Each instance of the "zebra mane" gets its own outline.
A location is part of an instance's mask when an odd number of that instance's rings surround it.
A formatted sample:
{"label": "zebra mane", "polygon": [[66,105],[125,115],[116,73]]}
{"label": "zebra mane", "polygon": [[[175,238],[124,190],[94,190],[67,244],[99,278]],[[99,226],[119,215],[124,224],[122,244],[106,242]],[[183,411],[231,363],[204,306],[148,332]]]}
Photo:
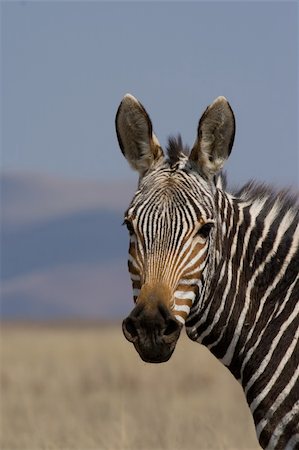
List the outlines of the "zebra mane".
{"label": "zebra mane", "polygon": [[175,137],[173,136],[169,137],[167,146],[166,147],[167,154],[168,158],[168,161],[170,165],[171,166],[175,165],[179,161],[182,156],[188,156],[190,152],[190,150],[188,146],[183,144],[182,139],[180,134]]}
{"label": "zebra mane", "polygon": [[[241,201],[258,202],[264,199],[267,199],[267,209],[270,210],[275,204],[279,212],[282,216],[290,210],[299,221],[299,192],[292,189],[286,189],[280,190],[264,183],[260,183],[254,180],[253,179],[240,188],[228,189],[229,191],[236,199],[240,199]],[[190,149],[187,145],[183,144],[182,138],[180,134],[169,137],[167,146],[166,146],[168,165],[173,166],[179,162],[182,156],[188,156],[190,153]],[[216,187],[224,191],[227,191],[227,177],[225,171],[222,171],[214,177],[214,182]]]}
{"label": "zebra mane", "polygon": [[251,180],[238,190],[234,190],[231,192],[234,197],[243,201],[247,201],[251,202],[260,201],[266,199],[267,201],[267,210],[270,210],[275,204],[278,209],[280,214],[283,215],[287,213],[288,211],[292,212],[299,222],[299,193],[291,189],[276,189],[269,185],[263,183],[259,183],[254,180]]}

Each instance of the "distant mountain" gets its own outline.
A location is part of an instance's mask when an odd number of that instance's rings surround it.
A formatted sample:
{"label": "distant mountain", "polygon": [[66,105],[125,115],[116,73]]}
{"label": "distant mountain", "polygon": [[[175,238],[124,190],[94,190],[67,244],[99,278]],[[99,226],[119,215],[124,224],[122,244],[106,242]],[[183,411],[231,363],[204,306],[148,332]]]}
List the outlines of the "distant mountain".
{"label": "distant mountain", "polygon": [[1,317],[13,319],[87,318],[112,319],[119,317],[131,308],[131,288],[126,266],[128,239],[126,230],[121,226],[124,211],[128,205],[135,187],[129,183],[100,183],[59,179],[35,174],[27,174],[5,173],[1,178]]}
{"label": "distant mountain", "polygon": [[122,213],[103,210],[99,209],[91,211],[78,211],[65,216],[61,215],[54,218],[27,225],[15,226],[3,226],[1,234],[1,247],[3,261],[2,272],[2,279],[5,280],[39,271],[43,271],[60,265],[73,264],[97,264],[101,263],[104,265],[114,259],[121,258],[125,260],[127,253],[126,230],[121,227],[122,219]]}
{"label": "distant mountain", "polygon": [[48,219],[52,219],[57,216],[65,216],[69,214],[97,209],[104,209],[110,211],[124,211],[133,195],[138,182],[101,182],[67,179],[41,174],[22,172],[7,172],[0,174],[1,190],[1,213],[2,223],[8,224],[12,226],[36,222]]}

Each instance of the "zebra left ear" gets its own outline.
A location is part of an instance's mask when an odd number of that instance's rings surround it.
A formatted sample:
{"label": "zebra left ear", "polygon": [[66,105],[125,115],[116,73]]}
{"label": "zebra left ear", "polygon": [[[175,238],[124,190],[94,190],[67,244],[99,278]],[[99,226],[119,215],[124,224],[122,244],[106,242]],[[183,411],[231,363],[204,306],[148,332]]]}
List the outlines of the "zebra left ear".
{"label": "zebra left ear", "polygon": [[223,167],[225,160],[230,156],[235,134],[235,121],[233,112],[228,102],[225,97],[219,97],[206,109],[199,122],[197,136],[196,140],[191,152],[189,159],[197,164],[204,176],[211,178]]}

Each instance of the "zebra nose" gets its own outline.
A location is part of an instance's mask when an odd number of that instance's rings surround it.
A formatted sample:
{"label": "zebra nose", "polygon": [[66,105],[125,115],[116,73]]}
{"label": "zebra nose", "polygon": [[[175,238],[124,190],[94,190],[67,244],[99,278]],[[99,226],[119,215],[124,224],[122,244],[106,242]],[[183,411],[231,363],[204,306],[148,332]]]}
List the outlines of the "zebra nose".
{"label": "zebra nose", "polygon": [[123,322],[123,332],[127,340],[133,343],[134,346],[143,361],[151,363],[159,363],[166,362],[172,355],[181,331],[182,325],[170,316],[164,320],[162,316],[158,315],[154,318],[152,314],[149,315],[145,312],[138,317],[132,316],[133,311]]}
{"label": "zebra nose", "polygon": [[127,340],[131,342],[136,342],[138,338],[138,333],[136,325],[136,318],[133,318],[129,316],[123,321],[122,326],[123,332]]}
{"label": "zebra nose", "polygon": [[167,317],[162,327],[160,321],[155,322],[151,320],[149,326],[147,326],[145,317],[139,319],[130,315],[123,322],[122,326],[124,334],[128,341],[132,342],[136,342],[140,336],[140,331],[146,331],[147,328],[154,329],[158,330],[158,334],[166,343],[172,341],[174,336],[176,336],[180,332],[181,326],[175,319],[171,317]]}
{"label": "zebra nose", "polygon": [[135,348],[141,357],[145,362],[158,363],[167,361],[172,354],[181,331],[182,326],[172,315],[166,306],[160,303],[151,308],[147,308],[142,304],[138,304],[127,318],[123,322],[123,332],[127,340],[133,343]]}
{"label": "zebra nose", "polygon": [[177,336],[181,329],[181,324],[179,324],[177,320],[172,318],[168,318],[166,322],[166,323],[165,327],[163,331],[163,335],[165,342],[171,341],[173,337],[173,336]]}

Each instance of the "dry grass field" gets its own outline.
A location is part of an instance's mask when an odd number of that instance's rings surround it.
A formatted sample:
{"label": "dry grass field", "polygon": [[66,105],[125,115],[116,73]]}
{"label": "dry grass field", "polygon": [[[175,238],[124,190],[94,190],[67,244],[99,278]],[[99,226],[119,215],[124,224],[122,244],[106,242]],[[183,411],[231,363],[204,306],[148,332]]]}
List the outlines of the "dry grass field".
{"label": "dry grass field", "polygon": [[91,449],[106,450],[161,450],[226,449],[230,450],[259,449],[256,439],[252,420],[240,387],[226,370],[204,348],[182,336],[170,361],[160,365],[150,365],[141,361],[132,346],[123,338],[120,326],[74,326],[2,325],[1,332],[1,434],[0,449],[5,450],[37,450],[50,449],[87,450]]}

